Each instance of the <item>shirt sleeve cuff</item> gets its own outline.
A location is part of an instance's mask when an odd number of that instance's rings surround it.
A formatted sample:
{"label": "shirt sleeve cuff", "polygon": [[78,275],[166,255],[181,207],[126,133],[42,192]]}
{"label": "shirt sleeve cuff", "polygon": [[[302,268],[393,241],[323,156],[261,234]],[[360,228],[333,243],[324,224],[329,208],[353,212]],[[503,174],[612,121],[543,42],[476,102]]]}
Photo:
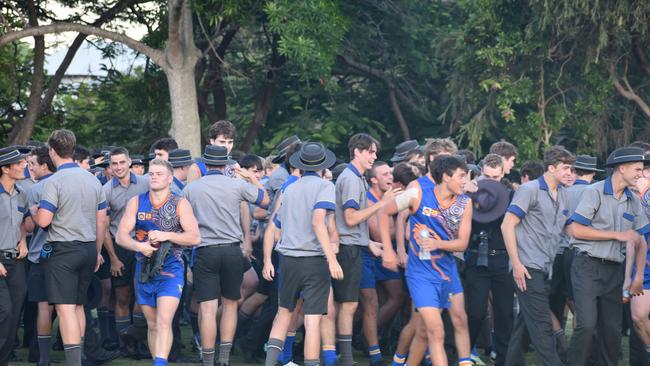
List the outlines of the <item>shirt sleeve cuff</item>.
{"label": "shirt sleeve cuff", "polygon": [[522,219],[526,214],[520,207],[514,204],[512,204],[508,207],[507,211],[515,215],[519,218]]}
{"label": "shirt sleeve cuff", "polygon": [[39,208],[42,208],[51,212],[54,213],[57,211],[57,207],[51,203],[45,200],[41,200],[39,204]]}
{"label": "shirt sleeve cuff", "polygon": [[591,226],[592,221],[589,219],[577,213],[575,213],[571,216],[570,220],[573,222],[575,222],[585,226]]}
{"label": "shirt sleeve cuff", "polygon": [[335,207],[336,208],[334,203],[325,201],[319,201],[321,202],[317,202],[314,206],[314,209],[323,209],[331,211],[335,211]]}
{"label": "shirt sleeve cuff", "polygon": [[108,207],[107,203],[108,202],[105,201],[101,202],[98,206],[98,211],[101,210],[107,209]]}
{"label": "shirt sleeve cuff", "polygon": [[255,202],[255,205],[260,206],[263,200],[264,196],[264,191],[262,189],[258,189],[258,194],[257,198]]}
{"label": "shirt sleeve cuff", "polygon": [[350,199],[343,204],[343,208],[344,210],[350,208],[357,210],[361,209],[360,208],[360,206],[358,202],[353,199]]}
{"label": "shirt sleeve cuff", "polygon": [[641,235],[645,235],[650,233],[650,223],[638,229],[637,228],[637,232]]}
{"label": "shirt sleeve cuff", "polygon": [[274,225],[278,228],[281,228],[281,223],[277,216],[277,214],[273,219],[273,221]]}

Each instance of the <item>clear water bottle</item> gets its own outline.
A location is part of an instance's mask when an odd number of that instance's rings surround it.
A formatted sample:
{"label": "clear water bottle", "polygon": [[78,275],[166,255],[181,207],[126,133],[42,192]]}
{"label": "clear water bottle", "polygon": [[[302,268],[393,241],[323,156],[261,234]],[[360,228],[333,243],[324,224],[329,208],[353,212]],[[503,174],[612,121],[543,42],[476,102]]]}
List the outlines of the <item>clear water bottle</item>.
{"label": "clear water bottle", "polygon": [[[420,248],[420,250],[418,254],[420,260],[431,260],[431,255],[430,251]],[[429,232],[426,228],[419,231],[419,237],[424,239],[430,237]]]}
{"label": "clear water bottle", "polygon": [[481,230],[479,234],[478,254],[477,261],[477,267],[488,267],[488,253],[489,249],[488,238],[487,232],[485,230]]}

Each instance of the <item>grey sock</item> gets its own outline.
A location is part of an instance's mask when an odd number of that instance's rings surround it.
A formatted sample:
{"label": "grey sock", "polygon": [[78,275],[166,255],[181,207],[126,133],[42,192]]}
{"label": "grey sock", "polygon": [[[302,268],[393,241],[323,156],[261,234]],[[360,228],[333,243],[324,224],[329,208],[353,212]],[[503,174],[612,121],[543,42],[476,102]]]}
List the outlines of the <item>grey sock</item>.
{"label": "grey sock", "polygon": [[221,342],[219,348],[219,354],[218,363],[220,364],[227,365],[229,364],[231,348],[232,348],[232,341],[228,342]]}
{"label": "grey sock", "polygon": [[111,340],[116,340],[118,339],[118,335],[116,327],[116,320],[115,313],[113,310],[109,310],[108,313],[108,320],[109,328],[108,328]]}
{"label": "grey sock", "polygon": [[338,349],[340,353],[340,357],[339,361],[341,366],[352,366],[354,362],[352,351],[352,335],[338,335],[337,338]]}
{"label": "grey sock", "polygon": [[147,324],[146,319],[142,313],[134,313],[133,316],[133,325],[136,327],[142,327],[147,328]]}
{"label": "grey sock", "polygon": [[130,324],[130,318],[131,317],[128,316],[124,317],[116,317],[115,320],[115,326],[118,335],[124,333]]}
{"label": "grey sock", "polygon": [[104,309],[98,309],[97,312],[100,337],[102,342],[106,341],[106,340],[110,339],[109,324],[109,316],[108,309],[102,308]]}
{"label": "grey sock", "polygon": [[305,359],[303,364],[305,365],[303,366],[319,366],[319,361],[321,360],[317,359],[309,360]]}
{"label": "grey sock", "polygon": [[40,358],[39,359],[38,365],[42,365],[45,366],[50,364],[50,353],[51,335],[37,335],[37,340]]}
{"label": "grey sock", "polygon": [[266,355],[265,366],[274,366],[277,361],[279,356],[283,349],[284,341],[274,338],[268,339]]}
{"label": "grey sock", "polygon": [[213,348],[203,348],[202,353],[201,351],[202,357],[202,365],[205,366],[214,366],[215,349]]}
{"label": "grey sock", "polygon": [[66,366],[81,366],[81,352],[82,352],[80,344],[69,344],[67,345],[63,345],[65,356],[66,362]]}

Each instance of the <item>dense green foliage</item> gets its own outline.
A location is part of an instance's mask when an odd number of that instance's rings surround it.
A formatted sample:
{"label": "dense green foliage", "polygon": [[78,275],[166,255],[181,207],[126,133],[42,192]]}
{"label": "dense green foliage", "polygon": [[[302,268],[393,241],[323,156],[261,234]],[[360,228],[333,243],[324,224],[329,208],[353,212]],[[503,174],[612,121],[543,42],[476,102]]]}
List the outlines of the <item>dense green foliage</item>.
{"label": "dense green foliage", "polygon": [[[650,39],[647,26],[650,15],[650,3],[641,1],[460,0],[456,1],[390,0],[339,1],[335,0],[243,0],[198,0],[193,2],[195,42],[204,55],[196,69],[200,111],[204,132],[215,118],[227,117],[239,127],[238,140],[259,153],[267,153],[278,140],[291,133],[327,143],[345,160],[347,137],[356,132],[369,132],[383,140],[382,155],[386,157],[407,133],[416,138],[451,136],[462,146],[483,154],[491,142],[502,138],[516,143],[523,159],[537,158],[546,145],[559,143],[581,153],[596,154],[602,158],[615,147],[637,140],[650,140],[650,125],[643,104],[650,102],[650,65],[646,59]],[[35,137],[43,139],[51,128],[64,126],[75,130],[84,145],[121,144],[143,152],[151,141],[165,134],[171,122],[165,76],[154,65],[129,75],[110,72],[107,77],[75,90],[61,90],[52,110],[37,125]],[[0,140],[6,136],[13,120],[4,111],[17,109],[16,98],[24,99],[29,89],[30,59],[26,46],[0,49],[0,68],[11,71],[0,73],[0,112],[4,112]],[[121,16],[122,21],[146,24],[149,31],[142,41],[154,47],[164,47],[166,36],[165,1],[159,1],[150,7],[130,6]],[[110,2],[65,1],[60,4],[82,6],[99,14]],[[45,18],[48,2],[40,3]],[[625,90],[616,90],[615,79]]]}

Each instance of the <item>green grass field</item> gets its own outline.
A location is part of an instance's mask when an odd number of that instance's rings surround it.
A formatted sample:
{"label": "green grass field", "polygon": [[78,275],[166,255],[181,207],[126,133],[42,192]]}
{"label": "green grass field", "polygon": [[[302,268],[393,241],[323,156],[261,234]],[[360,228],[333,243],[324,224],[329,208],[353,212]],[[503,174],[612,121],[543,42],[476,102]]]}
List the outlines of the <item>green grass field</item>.
{"label": "green grass field", "polygon": [[[137,361],[132,359],[123,358],[104,364],[111,366],[144,366],[151,365],[151,361],[147,360],[141,360]],[[182,332],[185,346],[184,355],[191,355],[191,329],[189,327],[183,327]],[[20,348],[17,353],[19,362],[12,362],[11,365],[21,366],[34,365],[27,362],[27,349]],[[619,365],[628,365],[628,337],[623,337],[623,360],[619,362]],[[541,365],[534,352],[527,354],[526,366],[532,366]],[[52,351],[52,362],[64,365],[65,361],[63,352],[56,352]],[[355,360],[360,366],[365,365],[369,365],[368,358],[360,352],[355,353]],[[252,366],[254,365],[244,363],[240,355],[234,354],[231,360],[231,365]],[[488,357],[481,357],[487,365],[492,365]],[[197,365],[190,363],[174,363],[174,365]],[[260,363],[255,365],[263,364],[263,360],[260,360]]]}

